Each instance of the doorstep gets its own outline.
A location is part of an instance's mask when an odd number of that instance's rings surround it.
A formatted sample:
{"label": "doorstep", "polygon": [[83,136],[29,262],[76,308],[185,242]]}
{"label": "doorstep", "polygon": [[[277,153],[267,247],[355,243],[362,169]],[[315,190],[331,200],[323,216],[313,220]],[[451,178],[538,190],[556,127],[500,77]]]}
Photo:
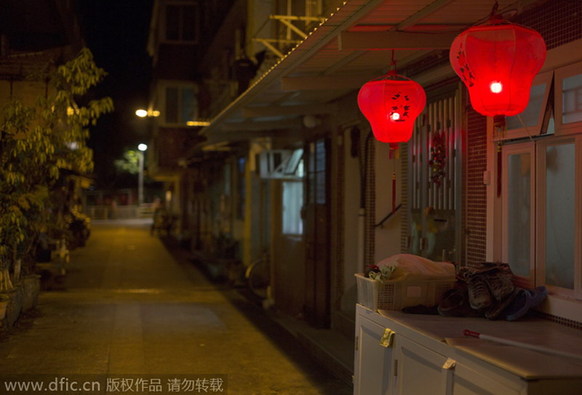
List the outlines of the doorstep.
{"label": "doorstep", "polygon": [[314,359],[339,379],[352,386],[352,381],[354,361],[354,342],[338,331],[333,329],[319,329],[311,327],[304,321],[291,317],[279,312],[268,311],[269,317],[296,338],[302,346],[304,346]]}

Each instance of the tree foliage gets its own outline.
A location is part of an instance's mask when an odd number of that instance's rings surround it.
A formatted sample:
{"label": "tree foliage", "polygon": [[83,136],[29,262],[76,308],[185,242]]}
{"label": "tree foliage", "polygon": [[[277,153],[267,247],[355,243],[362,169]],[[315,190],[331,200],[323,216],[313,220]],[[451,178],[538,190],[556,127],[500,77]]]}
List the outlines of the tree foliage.
{"label": "tree foliage", "polygon": [[139,171],[139,158],[140,152],[133,150],[127,150],[124,154],[122,159],[118,159],[114,161],[115,168],[120,172],[123,172],[131,174],[137,174]]}
{"label": "tree foliage", "polygon": [[0,111],[0,291],[10,287],[8,271],[15,260],[30,257],[40,231],[50,233],[51,229],[66,226],[66,213],[63,209],[69,202],[59,201],[66,174],[89,175],[93,168],[92,150],[87,146],[89,126],[95,124],[100,115],[113,110],[113,102],[109,97],[83,103],[84,97],[92,87],[99,83],[106,73],[95,65],[91,52],[84,48],[75,58],[57,67],[53,67],[40,79],[39,84],[48,81],[49,87],[45,96],[29,103],[21,100],[11,99]]}

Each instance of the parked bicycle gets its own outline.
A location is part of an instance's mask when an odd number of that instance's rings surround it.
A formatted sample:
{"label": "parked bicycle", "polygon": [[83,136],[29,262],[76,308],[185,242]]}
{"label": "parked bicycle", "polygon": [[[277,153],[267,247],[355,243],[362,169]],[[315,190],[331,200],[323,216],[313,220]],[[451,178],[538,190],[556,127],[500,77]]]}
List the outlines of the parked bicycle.
{"label": "parked bicycle", "polygon": [[269,257],[267,253],[262,253],[261,257],[252,262],[247,268],[245,272],[245,278],[251,292],[256,296],[264,300],[269,296],[270,278],[271,277],[270,270]]}

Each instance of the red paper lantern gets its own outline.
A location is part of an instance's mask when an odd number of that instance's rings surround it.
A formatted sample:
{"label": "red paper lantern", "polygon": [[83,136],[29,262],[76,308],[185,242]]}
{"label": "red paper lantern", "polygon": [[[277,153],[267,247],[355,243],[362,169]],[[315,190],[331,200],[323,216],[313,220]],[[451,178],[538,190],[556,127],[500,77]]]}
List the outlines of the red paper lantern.
{"label": "red paper lantern", "polygon": [[394,145],[398,143],[408,141],[412,136],[415,120],[425,107],[426,101],[426,95],[421,85],[393,71],[379,78],[369,81],[362,86],[358,95],[358,105],[361,111],[370,123],[374,135],[377,140]]}
{"label": "red paper lantern", "polygon": [[452,43],[450,51],[450,62],[453,68],[467,86],[473,108],[482,115],[490,116],[503,115],[510,116],[518,114],[525,110],[529,101],[531,84],[535,76],[544,64],[546,53],[545,42],[539,33],[534,30],[498,19],[492,19],[488,25],[472,27],[458,35]]}

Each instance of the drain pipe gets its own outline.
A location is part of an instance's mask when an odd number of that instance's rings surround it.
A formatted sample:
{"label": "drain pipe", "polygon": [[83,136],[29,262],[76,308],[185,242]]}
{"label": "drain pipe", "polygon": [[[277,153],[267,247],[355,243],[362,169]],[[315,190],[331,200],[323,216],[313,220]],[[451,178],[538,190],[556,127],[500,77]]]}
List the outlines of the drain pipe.
{"label": "drain pipe", "polygon": [[[368,156],[369,142],[372,136],[372,132],[370,131],[365,138],[363,151],[358,149],[360,169],[360,201],[358,215],[358,236],[357,241],[358,267],[365,271],[366,260],[365,256],[366,252],[365,247],[365,223],[367,211],[366,208],[366,191],[368,171],[367,173],[368,165]],[[358,147],[360,147],[360,136],[358,128],[354,128],[352,131],[352,143],[356,138],[358,142]]]}
{"label": "drain pipe", "polygon": [[358,234],[357,241],[357,245],[358,267],[365,273],[365,258],[364,237],[365,223],[366,211],[364,207],[359,207],[357,229]]}

